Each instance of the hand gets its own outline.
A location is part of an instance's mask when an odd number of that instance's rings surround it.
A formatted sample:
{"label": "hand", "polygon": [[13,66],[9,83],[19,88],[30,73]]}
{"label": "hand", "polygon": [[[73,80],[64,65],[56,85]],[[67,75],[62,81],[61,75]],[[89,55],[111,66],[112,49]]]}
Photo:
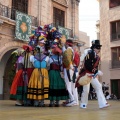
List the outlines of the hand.
{"label": "hand", "polygon": [[72,68],[72,71],[75,71],[75,68]]}
{"label": "hand", "polygon": [[92,71],[94,74],[97,69],[95,68],[92,70]]}
{"label": "hand", "polygon": [[60,72],[61,78],[64,78],[64,72]]}

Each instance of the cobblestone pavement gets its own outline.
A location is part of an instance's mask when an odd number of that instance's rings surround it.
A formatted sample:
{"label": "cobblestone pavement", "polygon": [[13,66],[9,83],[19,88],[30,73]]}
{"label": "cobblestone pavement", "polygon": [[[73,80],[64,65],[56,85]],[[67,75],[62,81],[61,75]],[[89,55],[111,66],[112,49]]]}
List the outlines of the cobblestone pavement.
{"label": "cobblestone pavement", "polygon": [[110,100],[108,101],[111,105],[111,106],[107,108],[101,109],[98,108],[98,104],[96,100],[90,100],[87,109],[80,109],[79,106],[67,107],[62,106],[58,107],[21,107],[15,106],[15,101],[5,100],[0,100],[0,120],[120,120],[120,101],[114,101]]}

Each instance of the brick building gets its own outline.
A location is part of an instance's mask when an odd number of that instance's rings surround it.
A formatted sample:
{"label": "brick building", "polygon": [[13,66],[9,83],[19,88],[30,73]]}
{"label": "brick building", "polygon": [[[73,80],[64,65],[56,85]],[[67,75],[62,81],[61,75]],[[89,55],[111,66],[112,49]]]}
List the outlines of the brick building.
{"label": "brick building", "polygon": [[24,42],[26,41],[16,39],[15,36],[16,24],[15,15],[16,11],[27,14],[31,18],[32,24],[31,28],[34,29],[38,26],[52,23],[55,26],[61,26],[67,29],[71,32],[71,36],[73,37],[75,36],[79,36],[79,18],[78,14],[79,4],[80,0],[0,0],[0,99],[9,99],[9,91],[10,87],[8,83],[9,83],[8,71],[10,71],[10,66],[11,62],[10,57],[12,52],[16,49],[20,47],[27,42]]}
{"label": "brick building", "polygon": [[110,92],[114,94],[120,99],[120,13],[120,0],[98,0],[100,5],[100,37],[99,35],[101,42],[102,46],[101,53],[101,70],[102,70],[104,74],[102,78],[102,81],[109,85],[110,91]]}

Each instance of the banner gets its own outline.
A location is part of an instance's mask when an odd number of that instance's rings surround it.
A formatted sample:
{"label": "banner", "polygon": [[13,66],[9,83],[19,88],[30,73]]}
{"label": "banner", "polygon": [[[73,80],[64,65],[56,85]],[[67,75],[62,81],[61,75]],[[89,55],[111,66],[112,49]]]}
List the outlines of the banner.
{"label": "banner", "polygon": [[60,26],[58,26],[58,30],[61,34],[65,36],[67,40],[69,37],[71,37],[71,33],[70,35],[71,30]]}
{"label": "banner", "polygon": [[31,17],[29,15],[16,11],[16,25],[15,34],[15,38],[21,40],[25,41],[29,41],[29,37],[31,33]]}

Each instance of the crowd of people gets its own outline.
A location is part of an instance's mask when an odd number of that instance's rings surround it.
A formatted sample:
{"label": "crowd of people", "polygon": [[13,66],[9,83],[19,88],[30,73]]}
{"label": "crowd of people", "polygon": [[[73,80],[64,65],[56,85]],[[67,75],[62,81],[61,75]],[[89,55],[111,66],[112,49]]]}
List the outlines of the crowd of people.
{"label": "crowd of people", "polygon": [[54,107],[52,106],[59,107],[60,105],[60,100],[64,100],[63,105],[67,107],[77,105],[79,105],[77,88],[82,86],[79,83],[79,79],[80,81],[82,77],[87,76],[90,80],[87,84],[83,85],[82,84],[83,91],[82,89],[80,109],[81,108],[87,108],[88,100],[88,96],[89,92],[90,84],[91,83],[96,92],[99,106],[99,108],[104,108],[110,106],[107,102],[104,96],[102,89],[102,87],[99,81],[97,76],[102,74],[102,73],[98,68],[100,58],[98,55],[99,51],[100,53],[101,46],[99,40],[96,40],[92,41],[92,45],[85,56],[83,66],[80,70],[78,67],[80,63],[80,58],[79,51],[77,45],[74,45],[72,40],[71,39],[67,39],[67,40],[62,39],[61,35],[54,26],[52,29],[49,25],[42,27],[38,27],[35,31],[33,35],[31,35],[29,44],[27,45],[23,45],[23,46],[19,51],[19,56],[16,62],[16,74],[11,85],[10,96],[11,99],[16,99],[16,101],[15,105],[18,106],[26,106],[45,107],[46,105],[45,100],[49,100],[49,107]]}
{"label": "crowd of people", "polygon": [[[17,71],[12,83],[10,93],[10,98],[12,99],[16,99],[16,106],[37,106],[44,107],[45,105],[44,101],[49,99],[49,107],[54,107],[52,106],[58,107],[60,104],[60,100],[65,100],[64,105],[65,106],[69,106],[78,105],[78,97],[77,88],[75,88],[75,85],[76,77],[78,73],[78,68],[80,61],[80,57],[79,55],[77,46],[73,46],[73,41],[69,39],[64,42],[61,41],[61,37],[60,35],[55,28],[51,28],[48,32],[50,32],[48,35],[45,35],[45,28],[42,28],[38,27],[38,29],[34,35],[34,39],[33,40],[33,35],[29,45],[23,45],[23,47],[17,51],[19,51],[19,56],[16,62],[16,67]],[[31,41],[35,43],[36,44],[31,44]],[[48,43],[47,38],[48,40],[49,38],[49,46]],[[36,40],[36,34],[38,35]],[[53,39],[50,41],[51,37]],[[52,34],[50,37],[51,32]]]}

